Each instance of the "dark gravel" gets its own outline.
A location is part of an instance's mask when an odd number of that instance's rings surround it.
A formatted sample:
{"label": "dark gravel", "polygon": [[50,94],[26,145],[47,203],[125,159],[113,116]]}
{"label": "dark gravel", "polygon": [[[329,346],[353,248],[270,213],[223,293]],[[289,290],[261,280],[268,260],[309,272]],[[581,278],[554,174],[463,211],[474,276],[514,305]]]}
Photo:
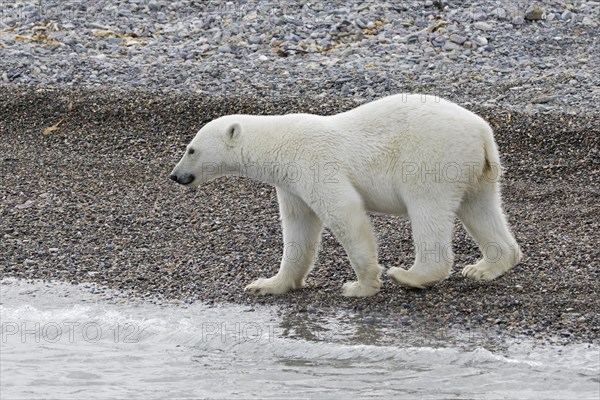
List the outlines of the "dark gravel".
{"label": "dark gravel", "polygon": [[[450,279],[426,291],[401,289],[384,277],[383,291],[370,299],[348,299],[341,296],[341,285],[354,275],[343,250],[329,232],[325,232],[323,250],[306,289],[278,297],[252,297],[243,292],[244,286],[256,278],[274,274],[278,269],[282,242],[274,188],[244,179],[224,178],[190,191],[166,179],[186,144],[204,123],[223,114],[307,112],[328,114],[355,107],[353,100],[308,97],[227,97],[192,95],[167,95],[141,91],[95,90],[59,90],[4,85],[0,87],[0,239],[0,277],[98,283],[153,302],[174,300],[279,305],[285,314],[330,314],[346,310],[366,316],[389,317],[417,326],[449,326],[492,330],[499,335],[522,335],[553,341],[599,343],[600,266],[598,262],[600,173],[599,152],[600,116],[596,114],[565,115],[561,114],[529,115],[489,108],[468,107],[486,118],[493,125],[507,171],[504,182],[505,210],[527,258],[506,276],[489,283],[479,283],[460,277],[459,270],[479,257],[477,247],[458,222],[455,237],[456,266]],[[380,243],[380,260],[385,267],[411,262],[413,252],[408,221],[393,217],[373,216]],[[43,130],[60,122],[56,130],[44,135]]]}

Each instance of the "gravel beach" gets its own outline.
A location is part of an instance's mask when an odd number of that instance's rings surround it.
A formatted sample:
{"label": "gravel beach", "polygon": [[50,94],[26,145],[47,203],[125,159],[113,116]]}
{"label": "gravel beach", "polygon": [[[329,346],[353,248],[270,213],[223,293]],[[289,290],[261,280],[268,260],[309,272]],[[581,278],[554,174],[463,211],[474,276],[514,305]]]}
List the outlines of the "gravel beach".
{"label": "gravel beach", "polygon": [[382,2],[349,0],[316,2],[247,0],[223,1],[99,0],[77,1],[16,1],[3,1],[0,21],[1,83],[41,84],[59,87],[98,87],[141,88],[167,92],[188,92],[207,95],[217,93],[235,95],[254,93],[301,96],[306,93],[367,100],[398,92],[436,93],[462,103],[498,105],[504,108],[529,111],[598,112],[600,105],[600,18],[600,1],[565,2],[552,0],[536,3],[524,1],[422,1]]}
{"label": "gravel beach", "polygon": [[[344,310],[367,318],[392,319],[406,326],[481,328],[509,336],[525,335],[541,340],[600,343],[600,270],[599,257],[600,133],[599,2],[544,2],[539,11],[532,3],[430,1],[387,3],[333,1],[316,8],[299,3],[231,2],[237,14],[229,13],[220,2],[111,1],[45,3],[35,15],[36,2],[4,2],[0,30],[0,164],[0,276],[96,284],[152,301],[258,304],[278,305],[288,315],[328,315]],[[168,181],[168,174],[197,130],[209,120],[230,113],[275,114],[294,112],[333,114],[397,91],[434,93],[460,104],[484,117],[493,126],[506,172],[503,182],[504,207],[514,232],[527,257],[510,273],[490,283],[476,283],[460,276],[459,269],[480,257],[476,245],[457,221],[454,244],[456,263],[451,278],[425,291],[402,289],[384,277],[382,293],[367,299],[342,298],[341,284],[354,278],[345,253],[329,231],[325,231],[322,251],[305,289],[278,297],[250,297],[242,289],[255,278],[272,276],[279,267],[282,243],[275,189],[246,179],[223,178],[190,191]],[[385,267],[411,263],[414,252],[408,221],[396,217],[371,216],[380,245],[380,262]],[[221,9],[206,11],[209,4]]]}

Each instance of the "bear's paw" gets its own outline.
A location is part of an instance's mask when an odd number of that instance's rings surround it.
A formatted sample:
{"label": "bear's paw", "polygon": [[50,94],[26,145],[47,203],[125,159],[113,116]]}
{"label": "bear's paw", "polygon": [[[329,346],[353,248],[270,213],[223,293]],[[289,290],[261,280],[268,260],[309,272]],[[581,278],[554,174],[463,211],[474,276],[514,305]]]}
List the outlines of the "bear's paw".
{"label": "bear's paw", "polygon": [[260,278],[251,283],[245,287],[245,292],[255,295],[266,295],[268,294],[277,295],[286,293],[295,288],[293,282],[284,282],[277,276],[269,278]]}
{"label": "bear's paw", "polygon": [[388,269],[387,274],[394,282],[404,287],[420,289],[424,289],[426,286],[422,280],[415,277],[413,272],[411,271],[396,267],[392,267]]}
{"label": "bear's paw", "polygon": [[477,281],[490,281],[500,276],[506,272],[501,266],[490,263],[484,260],[482,260],[476,264],[470,265],[465,266],[462,271],[462,275],[469,278],[473,279]]}
{"label": "bear's paw", "polygon": [[345,283],[342,288],[342,292],[343,296],[348,297],[367,297],[372,296],[376,294],[380,291],[380,282],[377,281],[367,285],[357,281]]}

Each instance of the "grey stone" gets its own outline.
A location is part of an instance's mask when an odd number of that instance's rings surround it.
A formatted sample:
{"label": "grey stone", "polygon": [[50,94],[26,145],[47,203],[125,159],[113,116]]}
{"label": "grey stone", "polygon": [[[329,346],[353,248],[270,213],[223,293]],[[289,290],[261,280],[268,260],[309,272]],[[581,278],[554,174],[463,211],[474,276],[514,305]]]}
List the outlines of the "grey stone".
{"label": "grey stone", "polygon": [[597,25],[593,20],[593,19],[588,16],[584,16],[582,20],[582,24],[588,26],[597,26]]}
{"label": "grey stone", "polygon": [[449,41],[444,44],[444,50],[448,51],[457,50],[461,48],[461,46],[455,42]]}
{"label": "grey stone", "polygon": [[367,27],[368,21],[367,21],[362,18],[357,18],[355,21],[356,26],[360,28],[361,29],[366,29]]}
{"label": "grey stone", "polygon": [[431,43],[435,46],[438,47],[443,47],[443,46],[446,41],[446,37],[442,35],[438,35],[433,39]]}
{"label": "grey stone", "polygon": [[482,21],[486,20],[488,16],[486,13],[481,12],[477,12],[473,14],[472,15],[472,19],[475,21]]}
{"label": "grey stone", "polygon": [[535,97],[531,99],[531,103],[538,104],[542,104],[550,102],[556,99],[558,97],[555,95],[544,95],[536,97]]}
{"label": "grey stone", "polygon": [[457,44],[461,45],[466,41],[466,37],[456,34],[452,34],[449,38],[449,40]]}
{"label": "grey stone", "polygon": [[478,36],[474,38],[473,41],[479,45],[484,46],[486,46],[488,43],[488,41],[486,37],[482,36]]}
{"label": "grey stone", "polygon": [[484,31],[490,31],[494,29],[489,23],[481,21],[479,21],[475,23],[474,22],[473,26],[476,30],[477,29]]}
{"label": "grey stone", "polygon": [[259,44],[263,42],[263,40],[261,36],[259,35],[252,35],[248,38],[248,42],[252,44]]}
{"label": "grey stone", "polygon": [[525,20],[522,16],[518,15],[513,18],[511,22],[512,22],[513,25],[520,25],[524,24]]}
{"label": "grey stone", "polygon": [[36,203],[32,200],[28,200],[24,202],[24,203],[16,205],[15,208],[18,209],[26,209],[34,206],[35,204]]}
{"label": "grey stone", "polygon": [[500,7],[496,7],[492,12],[493,15],[497,17],[495,18],[501,19],[505,19],[508,17],[508,13],[507,12],[504,8]]}
{"label": "grey stone", "polygon": [[88,27],[92,29],[108,30],[112,30],[111,29],[109,26],[95,22],[91,22],[87,24]]}
{"label": "grey stone", "polygon": [[302,26],[303,24],[303,22],[299,19],[295,18],[292,16],[288,15],[284,15],[283,18],[284,22],[292,24],[298,26]]}

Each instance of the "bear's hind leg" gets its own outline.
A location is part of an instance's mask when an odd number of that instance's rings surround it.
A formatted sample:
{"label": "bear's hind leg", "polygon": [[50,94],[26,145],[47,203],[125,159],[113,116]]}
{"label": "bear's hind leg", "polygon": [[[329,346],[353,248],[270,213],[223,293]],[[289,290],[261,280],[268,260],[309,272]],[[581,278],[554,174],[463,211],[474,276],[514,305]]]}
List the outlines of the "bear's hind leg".
{"label": "bear's hind leg", "polygon": [[455,214],[451,211],[445,211],[437,205],[428,208],[422,203],[418,209],[409,210],[415,251],[415,260],[413,266],[407,270],[392,266],[387,273],[389,277],[402,286],[421,289],[445,279],[449,276],[453,263],[452,236]]}
{"label": "bear's hind leg", "polygon": [[327,208],[316,210],[341,244],[346,252],[357,277],[357,281],[347,282],[342,286],[342,295],[348,297],[366,297],[374,295],[380,291],[381,283],[380,277],[382,268],[378,265],[377,244],[373,230],[359,194],[352,188],[346,187],[338,189],[340,190],[328,204],[320,203]]}
{"label": "bear's hind leg", "polygon": [[467,230],[477,243],[484,257],[475,264],[466,266],[461,272],[465,276],[477,280],[490,281],[500,276],[512,268],[520,261],[522,254],[519,247],[510,231],[504,214],[502,210],[498,183],[485,183],[479,191],[466,198],[459,210],[458,215]]}
{"label": "bear's hind leg", "polygon": [[320,245],[321,233],[323,224],[318,217],[302,199],[278,187],[277,192],[283,231],[284,249],[279,271],[276,275],[270,278],[260,278],[248,285],[245,289],[249,293],[262,295],[267,294],[281,294],[305,286],[305,278],[314,265],[314,260]]}

